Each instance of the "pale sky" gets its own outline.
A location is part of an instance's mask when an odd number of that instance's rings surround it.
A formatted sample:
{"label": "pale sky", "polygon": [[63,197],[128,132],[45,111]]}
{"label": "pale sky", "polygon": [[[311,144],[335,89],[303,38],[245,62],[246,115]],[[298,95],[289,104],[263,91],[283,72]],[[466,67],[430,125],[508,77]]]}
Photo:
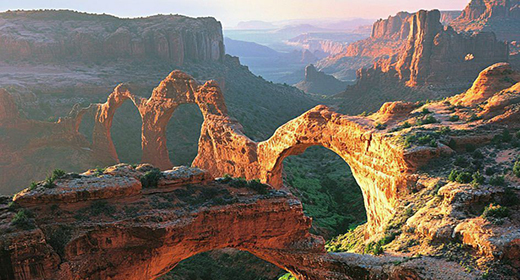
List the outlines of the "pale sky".
{"label": "pale sky", "polygon": [[189,16],[213,16],[223,23],[224,27],[232,27],[241,21],[255,20],[272,21],[295,19],[314,19],[333,18],[340,19],[356,17],[369,18],[385,18],[400,11],[408,11],[412,12],[422,9],[462,10],[470,0],[0,0],[0,11],[20,9],[70,9],[94,13],[105,13],[123,17],[129,17],[144,16],[156,14],[181,14]]}

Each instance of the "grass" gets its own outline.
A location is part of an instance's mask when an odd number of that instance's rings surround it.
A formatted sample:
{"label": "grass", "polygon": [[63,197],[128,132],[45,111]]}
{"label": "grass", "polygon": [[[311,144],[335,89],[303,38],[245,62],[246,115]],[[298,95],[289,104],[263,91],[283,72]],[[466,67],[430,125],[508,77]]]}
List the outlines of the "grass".
{"label": "grass", "polygon": [[31,212],[25,209],[20,209],[15,215],[11,221],[11,224],[21,229],[28,230],[35,228],[34,222],[32,220],[33,216]]}

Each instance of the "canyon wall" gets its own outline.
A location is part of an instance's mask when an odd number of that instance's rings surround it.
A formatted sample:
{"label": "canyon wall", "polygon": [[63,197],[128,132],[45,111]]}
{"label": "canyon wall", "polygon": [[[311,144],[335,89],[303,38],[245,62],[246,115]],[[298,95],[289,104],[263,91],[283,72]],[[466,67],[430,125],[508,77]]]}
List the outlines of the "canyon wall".
{"label": "canyon wall", "polygon": [[461,31],[475,32],[486,31],[494,32],[500,40],[513,41],[520,40],[520,1],[516,0],[472,0],[466,7],[460,17],[455,20],[451,24],[456,30]]}
{"label": "canyon wall", "polygon": [[478,73],[490,65],[499,62],[507,62],[509,57],[509,50],[507,44],[498,41],[493,33],[483,32],[469,35],[458,33],[450,27],[443,27],[440,21],[441,13],[437,10],[430,11],[419,11],[408,19],[409,31],[408,37],[402,49],[395,55],[387,59],[380,59],[372,69],[361,70],[358,81],[360,85],[367,83],[363,78],[368,75],[363,72],[370,72],[372,77],[383,76],[395,77],[401,83],[409,87],[435,86],[450,87],[462,87],[470,83],[477,77]]}
{"label": "canyon wall", "polygon": [[10,61],[65,62],[76,61],[103,62],[107,60],[122,59],[135,60],[160,59],[178,65],[182,65],[188,61],[218,61],[223,59],[224,53],[223,37],[220,23],[212,18],[191,18],[178,15],[161,15],[144,18],[129,19],[94,15],[69,11],[50,11],[11,11],[0,13],[0,59]]}

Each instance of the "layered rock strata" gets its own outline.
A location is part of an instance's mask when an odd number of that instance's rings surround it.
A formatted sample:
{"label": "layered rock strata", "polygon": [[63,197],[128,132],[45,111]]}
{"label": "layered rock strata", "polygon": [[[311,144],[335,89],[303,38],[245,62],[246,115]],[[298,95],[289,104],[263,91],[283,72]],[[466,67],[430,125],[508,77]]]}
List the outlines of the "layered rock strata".
{"label": "layered rock strata", "polygon": [[[301,280],[326,279],[402,279],[402,275],[407,275],[408,279],[434,279],[442,274],[439,270],[428,269],[421,271],[422,267],[431,262],[450,267],[445,263],[428,258],[409,261],[396,257],[380,258],[350,254],[328,254],[324,249],[324,240],[309,233],[312,220],[304,215],[301,203],[287,192],[272,190],[265,186],[267,193],[261,194],[245,187],[236,186],[232,181],[214,180],[207,173],[204,180],[200,180],[201,170],[184,168],[163,173],[167,178],[159,179],[160,188],[153,186],[144,186],[136,179],[144,175],[152,166],[142,165],[135,168],[127,165],[118,165],[107,169],[107,173],[68,174],[58,179],[54,188],[47,188],[43,184],[14,196],[14,205],[6,206],[10,199],[2,198],[0,205],[1,216],[0,223],[1,236],[0,241],[1,257],[0,276],[4,279],[155,279],[172,269],[181,261],[199,253],[221,248],[234,248],[247,251],[292,273]],[[23,223],[9,223],[17,211],[28,216]],[[183,178],[184,183],[171,185],[167,182],[174,178]],[[463,279],[469,275],[460,271],[453,275],[454,279]]]}
{"label": "layered rock strata", "polygon": [[99,62],[116,59],[138,60],[153,59],[160,59],[178,65],[182,65],[186,62],[218,61],[223,59],[224,53],[223,37],[220,23],[212,18],[190,18],[178,15],[162,15],[145,18],[132,19],[115,17],[106,15],[101,16],[70,11],[9,11],[0,14],[0,46],[1,50],[0,59],[15,60],[27,60],[45,62],[95,61]]}

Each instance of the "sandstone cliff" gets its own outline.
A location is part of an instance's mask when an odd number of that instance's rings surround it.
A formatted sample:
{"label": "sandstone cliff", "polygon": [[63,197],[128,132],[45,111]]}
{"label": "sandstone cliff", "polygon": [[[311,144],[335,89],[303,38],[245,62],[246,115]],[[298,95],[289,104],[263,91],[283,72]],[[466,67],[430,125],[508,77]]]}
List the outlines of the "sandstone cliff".
{"label": "sandstone cliff", "polygon": [[458,31],[469,31],[473,32],[484,31],[490,31],[495,33],[500,40],[514,41],[520,39],[520,1],[516,0],[472,0],[466,7],[459,18],[451,23]]}
{"label": "sandstone cliff", "polygon": [[[415,100],[413,91],[418,99],[438,98],[451,95],[453,91],[458,91],[467,88],[483,69],[497,62],[507,62],[509,58],[508,44],[498,41],[493,33],[483,32],[472,34],[458,33],[450,27],[443,27],[440,21],[440,11],[434,10],[432,11],[420,11],[410,17],[408,21],[410,28],[409,35],[405,43],[398,53],[386,59],[379,59],[372,67],[358,70],[358,79],[355,85],[348,88],[342,96],[349,99],[362,97],[368,99],[375,95],[381,99],[374,105],[378,106],[390,98],[403,98],[407,100]],[[393,97],[392,92],[405,92]]]}
{"label": "sandstone cliff", "polygon": [[134,60],[161,59],[177,65],[182,65],[188,61],[218,61],[223,59],[224,49],[221,24],[212,18],[201,18],[195,19],[177,15],[162,15],[145,18],[131,19],[118,18],[111,16],[101,16],[69,11],[21,11],[5,12],[0,14],[0,59],[12,61],[65,62],[78,61],[102,62],[108,60],[121,59]]}

